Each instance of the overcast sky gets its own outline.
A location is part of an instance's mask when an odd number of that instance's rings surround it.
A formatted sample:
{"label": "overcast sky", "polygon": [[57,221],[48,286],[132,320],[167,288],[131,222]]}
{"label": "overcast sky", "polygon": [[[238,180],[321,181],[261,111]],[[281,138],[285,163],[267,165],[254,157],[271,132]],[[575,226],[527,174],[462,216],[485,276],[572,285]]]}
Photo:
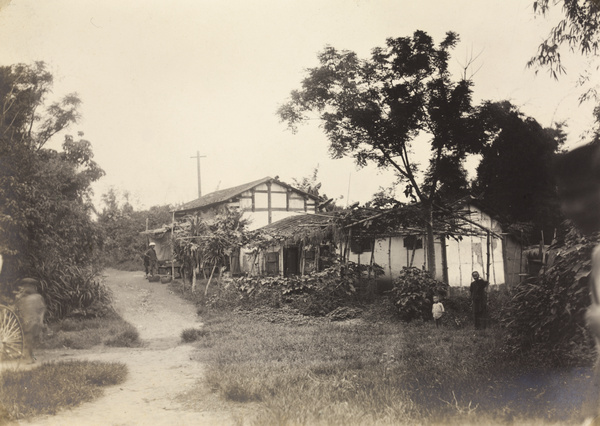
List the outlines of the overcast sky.
{"label": "overcast sky", "polygon": [[[457,31],[461,39],[451,62],[457,71],[472,51],[477,57],[474,93],[475,101],[508,99],[545,126],[564,119],[569,126],[569,146],[581,143],[581,133],[592,126],[591,105],[578,105],[579,90],[575,84],[583,62],[577,59],[558,83],[542,71],[538,76],[525,66],[553,22],[533,17],[531,0],[231,0],[147,1],[13,0],[0,11],[0,65],[44,60],[55,77],[54,96],[77,92],[83,101],[83,120],[68,133],[82,132],[92,142],[96,160],[107,174],[94,188],[98,197],[111,186],[130,192],[138,207],[189,201],[197,197],[196,150],[201,153],[203,194],[268,176],[279,176],[283,182],[309,175],[318,164],[324,192],[331,197],[348,196],[350,201],[367,201],[376,190],[394,180],[392,175],[369,168],[357,170],[350,159],[332,160],[327,153],[328,144],[316,120],[292,135],[275,115],[278,106],[300,85],[305,69],[317,65],[316,55],[326,45],[352,50],[365,58],[373,47],[383,46],[387,37],[409,36],[417,29],[426,31],[439,43],[446,31]],[[52,146],[59,147],[63,140],[57,139]],[[426,148],[416,152],[427,155]]]}

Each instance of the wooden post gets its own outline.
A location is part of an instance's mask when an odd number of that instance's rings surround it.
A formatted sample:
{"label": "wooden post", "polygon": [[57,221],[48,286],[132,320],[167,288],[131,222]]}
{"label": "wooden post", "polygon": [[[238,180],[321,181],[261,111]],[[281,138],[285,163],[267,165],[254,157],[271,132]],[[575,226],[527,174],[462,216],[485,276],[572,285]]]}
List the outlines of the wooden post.
{"label": "wooden post", "polygon": [[423,245],[424,253],[424,257],[423,262],[424,260],[423,268],[421,269],[426,270],[430,270],[428,266],[428,234],[425,234],[423,237],[424,244]]}
{"label": "wooden post", "polygon": [[488,230],[487,235],[486,242],[487,256],[486,279],[489,283],[490,271],[490,233]]}
{"label": "wooden post", "polygon": [[299,246],[300,250],[300,260],[301,276],[304,276],[305,270],[305,259],[304,248],[304,244],[301,243]]}
{"label": "wooden post", "polygon": [[371,246],[371,253],[369,267],[368,273],[368,277],[370,280],[373,268],[374,258],[375,242],[375,238],[373,238]]}
{"label": "wooden post", "polygon": [[446,235],[442,234],[440,237],[441,241],[441,249],[442,261],[443,281],[447,284],[449,284],[448,268],[448,264],[446,246]]}
{"label": "wooden post", "polygon": [[351,246],[352,232],[352,228],[349,228],[348,237],[346,244],[346,247],[344,253],[344,265],[347,266],[350,255]]}
{"label": "wooden post", "polygon": [[175,257],[174,244],[175,218],[175,214],[173,210],[172,216],[172,220],[171,239],[171,244],[172,258],[171,263],[172,261],[171,272],[171,279],[175,280],[174,269]]}
{"label": "wooden post", "polygon": [[390,280],[393,280],[392,269],[392,265],[391,258],[392,260],[391,254],[392,238],[390,235],[388,242],[388,264],[389,270]]}

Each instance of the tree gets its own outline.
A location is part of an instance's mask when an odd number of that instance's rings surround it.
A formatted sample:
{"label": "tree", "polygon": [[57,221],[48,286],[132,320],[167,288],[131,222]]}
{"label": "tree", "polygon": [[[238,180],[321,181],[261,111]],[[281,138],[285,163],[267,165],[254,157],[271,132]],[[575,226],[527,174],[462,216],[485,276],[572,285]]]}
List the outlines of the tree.
{"label": "tree", "polygon": [[186,217],[186,224],[175,230],[174,237],[174,249],[176,257],[188,270],[192,271],[192,293],[196,287],[196,269],[210,270],[210,274],[205,291],[206,296],[216,268],[226,266],[232,256],[249,241],[249,235],[246,229],[248,221],[242,218],[243,212],[226,208],[209,219],[203,218],[198,215]]}
{"label": "tree", "polygon": [[537,54],[528,62],[528,66],[536,66],[548,67],[550,73],[555,79],[560,74],[566,72],[561,60],[560,50],[565,44],[571,52],[579,52],[584,55],[595,55],[598,51],[600,39],[600,1],[596,0],[534,0],[533,5],[534,13],[545,16],[551,8],[562,4],[563,17],[552,29],[548,37],[540,44]]}
{"label": "tree", "polygon": [[313,170],[311,175],[308,177],[304,177],[301,179],[297,179],[293,178],[294,187],[309,194],[319,197],[319,205],[318,203],[319,210],[331,211],[339,209],[333,198],[329,198],[326,194],[320,193],[322,184],[318,178],[319,166],[318,164]]}
{"label": "tree", "polygon": [[545,235],[551,238],[554,229],[558,227],[561,221],[559,205],[551,169],[552,157],[565,141],[565,135],[560,125],[555,128],[544,128],[533,118],[524,116],[514,105],[507,101],[501,102],[487,102],[480,108],[482,120],[486,123],[486,127],[492,136],[482,151],[482,159],[477,168],[477,177],[473,184],[474,192],[480,193],[484,201],[508,223],[528,223],[528,228],[533,230],[533,234],[527,235],[531,241],[538,241],[541,230],[546,231]]}
{"label": "tree", "polygon": [[[55,302],[61,297],[53,298],[62,284],[60,273],[72,267],[90,266],[94,261],[99,239],[97,227],[92,220],[91,183],[99,179],[104,173],[94,161],[91,145],[80,132],[77,139],[69,135],[65,136],[61,151],[46,148],[47,141],[78,121],[77,107],[81,103],[75,94],[68,95],[58,102],[46,105],[46,97],[52,87],[52,77],[41,62],[30,66],[21,64],[0,68],[0,201],[0,253],[4,258],[2,279],[8,281],[25,274],[43,278],[44,294],[52,313],[69,311]],[[65,293],[76,298],[79,290],[65,287]],[[47,271],[46,276],[42,277],[42,271]]]}
{"label": "tree", "polygon": [[147,238],[140,233],[146,230],[146,224],[150,230],[172,223],[171,205],[153,206],[147,210],[140,210],[136,211],[129,201],[129,195],[126,191],[122,193],[111,187],[102,197],[104,207],[98,215],[97,221],[102,233],[104,258],[112,267],[123,268],[142,267],[142,254],[147,248]]}
{"label": "tree", "polygon": [[[458,43],[458,36],[450,31],[439,45],[435,46],[431,37],[422,31],[416,31],[412,37],[389,38],[385,47],[374,48],[369,59],[359,59],[354,52],[327,47],[318,56],[320,66],[308,70],[301,89],[291,92],[291,99],[278,110],[279,117],[295,132],[297,125],[308,118],[307,113],[316,112],[323,123],[323,127],[330,143],[330,153],[335,159],[351,155],[360,167],[372,162],[381,168],[392,168],[405,187],[405,194],[422,203],[427,231],[427,257],[429,270],[435,277],[435,258],[432,223],[434,206],[438,200],[440,185],[449,169],[460,167],[467,153],[478,152],[481,147],[483,134],[479,129],[471,98],[471,82],[465,77],[453,82],[448,66],[450,51]],[[419,184],[418,167],[411,156],[412,145],[423,140],[418,136],[429,135],[431,158],[426,172],[427,180]]]}

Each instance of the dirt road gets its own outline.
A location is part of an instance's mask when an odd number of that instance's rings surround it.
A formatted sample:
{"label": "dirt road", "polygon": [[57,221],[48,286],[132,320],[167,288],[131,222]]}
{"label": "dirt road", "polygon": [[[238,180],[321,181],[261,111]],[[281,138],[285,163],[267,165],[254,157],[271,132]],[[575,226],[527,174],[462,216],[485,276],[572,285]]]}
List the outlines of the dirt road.
{"label": "dirt road", "polygon": [[103,397],[72,410],[64,411],[55,416],[36,418],[21,424],[44,425],[219,425],[235,423],[229,414],[201,401],[191,409],[177,402],[181,396],[193,390],[195,382],[203,377],[203,365],[190,359],[194,348],[190,345],[181,343],[180,334],[183,329],[202,326],[193,306],[170,292],[167,285],[159,283],[150,283],[144,279],[142,273],[107,270],[106,283],[113,290],[115,307],[122,317],[136,327],[145,343],[143,348],[116,348],[100,347],[96,350],[82,351],[69,350],[40,352],[38,361],[84,359],[112,362],[118,361],[127,364],[129,371],[128,379],[123,384],[106,389]]}

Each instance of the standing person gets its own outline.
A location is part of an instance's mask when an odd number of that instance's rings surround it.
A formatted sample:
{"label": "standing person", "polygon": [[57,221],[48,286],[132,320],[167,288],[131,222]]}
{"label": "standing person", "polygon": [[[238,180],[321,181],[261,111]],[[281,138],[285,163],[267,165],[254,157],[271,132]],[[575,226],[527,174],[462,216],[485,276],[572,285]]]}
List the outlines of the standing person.
{"label": "standing person", "polygon": [[149,252],[150,250],[148,249],[143,255],[143,260],[145,272],[145,278],[148,278],[150,265],[150,259]]}
{"label": "standing person", "polygon": [[34,347],[39,340],[43,327],[44,318],[46,311],[46,306],[42,297],[37,290],[37,281],[30,278],[26,278],[19,281],[19,289],[16,300],[16,310],[22,324],[24,337],[25,363],[31,363],[35,362],[35,358],[33,354]]}
{"label": "standing person", "polygon": [[[557,155],[554,162],[554,172],[562,211],[582,233],[588,236],[600,231],[600,153],[597,144],[592,143],[562,154]],[[600,425],[600,244],[592,252],[592,270],[588,280],[591,297],[591,304],[586,313],[586,319],[588,327],[595,339],[597,356],[591,385],[583,409],[583,413],[586,418],[585,425]]]}
{"label": "standing person", "polygon": [[472,301],[474,324],[476,329],[485,328],[487,327],[487,294],[486,289],[489,284],[486,280],[481,279],[478,272],[474,271],[472,275],[474,281],[470,284],[470,293]]}
{"label": "standing person", "polygon": [[437,328],[439,328],[441,324],[441,320],[442,316],[445,312],[443,304],[439,301],[439,297],[437,295],[433,297],[433,301],[432,312],[436,327]]}
{"label": "standing person", "polygon": [[144,255],[144,260],[148,259],[148,267],[146,271],[146,276],[151,275],[149,276],[154,276],[157,272],[157,255],[155,249],[155,243],[151,242],[148,249]]}

